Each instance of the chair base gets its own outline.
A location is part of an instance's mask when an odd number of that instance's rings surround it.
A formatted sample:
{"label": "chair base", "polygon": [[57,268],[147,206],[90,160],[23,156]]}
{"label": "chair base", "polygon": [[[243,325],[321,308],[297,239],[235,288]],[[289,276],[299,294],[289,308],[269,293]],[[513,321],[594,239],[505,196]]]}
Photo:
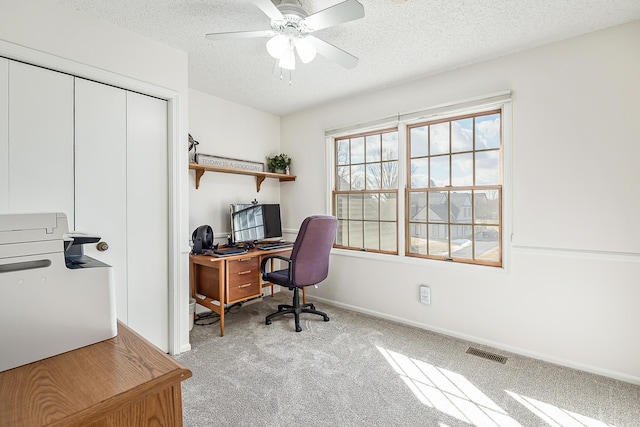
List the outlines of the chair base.
{"label": "chair base", "polygon": [[300,325],[300,313],[307,313],[316,314],[322,316],[325,322],[330,320],[326,313],[316,310],[314,305],[310,303],[304,304],[300,304],[299,293],[299,288],[294,288],[293,305],[278,305],[278,311],[265,317],[265,324],[270,325],[274,317],[280,316],[286,314],[294,314],[295,326],[296,332],[300,332],[302,329]]}

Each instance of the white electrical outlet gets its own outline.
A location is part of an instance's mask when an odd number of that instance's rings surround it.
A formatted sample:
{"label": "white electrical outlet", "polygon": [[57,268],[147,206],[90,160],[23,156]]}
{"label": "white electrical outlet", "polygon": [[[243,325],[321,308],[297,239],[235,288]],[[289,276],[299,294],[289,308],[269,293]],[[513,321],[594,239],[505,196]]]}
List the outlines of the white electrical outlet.
{"label": "white electrical outlet", "polygon": [[428,286],[422,285],[420,287],[420,302],[423,304],[430,304],[430,289]]}

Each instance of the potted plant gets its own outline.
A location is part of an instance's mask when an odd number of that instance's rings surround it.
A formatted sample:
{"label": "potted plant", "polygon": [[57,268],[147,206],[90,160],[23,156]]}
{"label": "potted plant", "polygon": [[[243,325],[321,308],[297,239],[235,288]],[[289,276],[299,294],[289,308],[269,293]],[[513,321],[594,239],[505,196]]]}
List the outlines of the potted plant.
{"label": "potted plant", "polygon": [[288,173],[289,167],[291,163],[291,158],[287,155],[282,153],[272,157],[267,157],[267,166],[270,171],[278,173]]}

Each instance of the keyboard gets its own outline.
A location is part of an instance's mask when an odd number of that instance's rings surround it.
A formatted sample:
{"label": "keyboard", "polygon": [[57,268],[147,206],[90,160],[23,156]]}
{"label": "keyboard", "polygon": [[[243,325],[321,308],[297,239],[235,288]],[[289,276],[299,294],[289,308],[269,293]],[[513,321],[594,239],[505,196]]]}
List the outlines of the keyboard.
{"label": "keyboard", "polygon": [[229,255],[242,254],[247,252],[247,250],[246,249],[238,248],[226,248],[222,249],[217,249],[212,252],[216,255]]}
{"label": "keyboard", "polygon": [[293,246],[293,243],[277,242],[279,243],[265,244],[261,244],[257,245],[257,248],[261,250],[272,250],[284,248],[288,248]]}

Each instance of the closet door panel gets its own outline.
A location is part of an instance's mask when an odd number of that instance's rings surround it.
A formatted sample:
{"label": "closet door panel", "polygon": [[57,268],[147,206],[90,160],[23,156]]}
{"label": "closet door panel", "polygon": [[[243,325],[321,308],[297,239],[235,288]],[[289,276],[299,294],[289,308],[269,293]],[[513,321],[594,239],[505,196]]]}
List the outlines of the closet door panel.
{"label": "closet door panel", "polygon": [[85,254],[113,266],[116,295],[117,318],[128,324],[127,255],[126,195],[127,189],[126,162],[126,91],[102,84],[77,78],[75,97],[76,109],[75,132],[76,136],[75,157],[75,180],[76,230],[99,235],[109,246],[108,250],[100,252],[95,245],[85,245]]}
{"label": "closet door panel", "polygon": [[73,156],[74,116],[73,77],[68,75],[21,63],[10,61],[9,66],[9,187],[9,211],[13,213],[28,212],[62,212],[67,215],[70,229],[74,226],[74,160]]}
{"label": "closet door panel", "polygon": [[151,97],[129,92],[127,97],[127,220],[129,261],[128,270],[129,326],[164,351],[168,351],[169,312],[168,261],[168,168],[167,145],[167,102]]}
{"label": "closet door panel", "polygon": [[9,194],[9,166],[8,123],[8,67],[9,61],[4,58],[0,58],[0,214],[7,213],[9,208],[8,202]]}

